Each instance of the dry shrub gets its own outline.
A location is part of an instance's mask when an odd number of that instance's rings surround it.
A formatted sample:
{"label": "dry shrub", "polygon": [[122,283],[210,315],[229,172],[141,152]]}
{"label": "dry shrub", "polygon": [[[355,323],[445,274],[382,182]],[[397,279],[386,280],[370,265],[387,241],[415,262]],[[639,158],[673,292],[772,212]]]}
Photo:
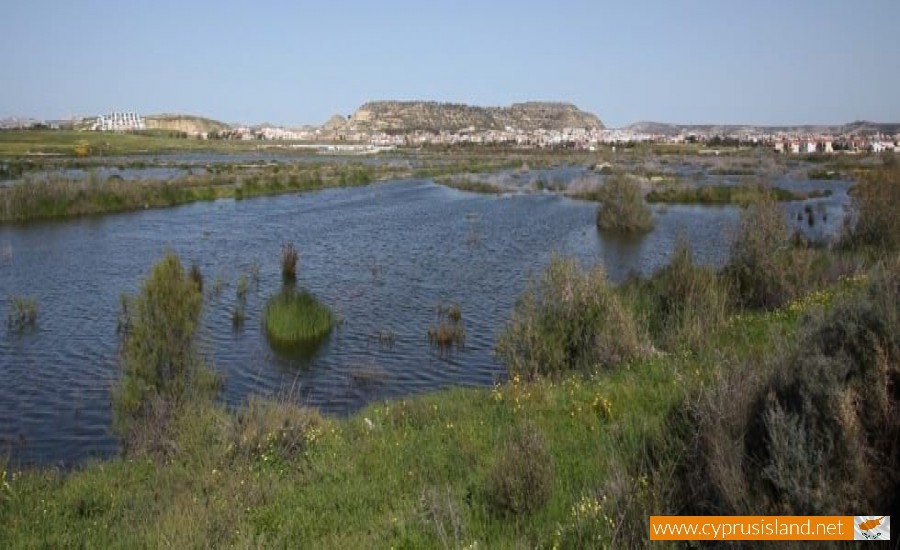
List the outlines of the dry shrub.
{"label": "dry shrub", "polygon": [[303,452],[309,443],[316,439],[322,430],[324,421],[317,410],[296,405],[288,400],[268,400],[252,396],[247,405],[236,414],[234,422],[234,450],[241,454],[254,457],[276,457],[287,460]]}
{"label": "dry shrub", "polygon": [[742,213],[739,229],[732,242],[730,258],[724,272],[730,280],[740,304],[747,307],[769,309],[776,308],[808,289],[811,275],[812,252],[806,248],[794,246],[789,228],[783,211],[771,193],[761,193]]}
{"label": "dry shrub", "polygon": [[536,428],[528,424],[520,424],[504,444],[489,474],[488,481],[488,498],[493,511],[500,515],[526,515],[543,507],[550,499],[555,481],[555,476],[552,458],[548,450],[542,433]]}
{"label": "dry shrub", "polygon": [[597,266],[589,271],[581,271],[575,260],[554,256],[539,282],[531,281],[527,289],[519,298],[507,328],[498,341],[496,352],[505,363],[510,373],[532,378],[538,375],[555,375],[570,370],[590,371],[598,367],[613,367],[640,356],[642,348],[633,316],[607,280],[603,266]]}
{"label": "dry shrub", "polygon": [[443,548],[460,548],[462,544],[462,538],[465,530],[461,513],[463,506],[454,495],[449,485],[442,490],[432,486],[424,488],[419,500],[418,512],[420,520],[426,529],[432,531],[440,542]]}

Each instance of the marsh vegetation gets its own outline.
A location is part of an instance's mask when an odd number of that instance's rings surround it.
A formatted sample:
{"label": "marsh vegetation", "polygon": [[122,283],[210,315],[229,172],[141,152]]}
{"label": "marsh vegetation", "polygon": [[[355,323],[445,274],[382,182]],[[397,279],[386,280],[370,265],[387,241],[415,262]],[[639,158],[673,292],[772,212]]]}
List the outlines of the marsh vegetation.
{"label": "marsh vegetation", "polygon": [[[114,394],[118,429],[126,436],[126,455],[67,472],[56,469],[28,469],[0,478],[0,547],[152,545],[171,539],[188,546],[331,545],[347,546],[630,547],[645,545],[650,514],[745,515],[839,515],[847,509],[889,510],[898,508],[900,439],[897,389],[900,385],[900,275],[895,214],[900,208],[897,172],[874,173],[853,195],[854,218],[838,246],[811,246],[793,237],[776,198],[763,193],[742,210],[728,263],[720,270],[698,264],[687,241],[678,242],[671,264],[652,274],[613,285],[602,265],[582,266],[574,259],[557,255],[524,289],[496,345],[509,376],[488,388],[455,388],[373,404],[346,418],[326,417],[292,399],[251,398],[234,411],[213,400],[218,380],[199,354],[194,339],[203,304],[198,283],[172,254],[156,265],[126,309],[122,340],[121,378]],[[380,372],[366,364],[344,372],[359,386],[380,385]],[[440,323],[460,324],[472,314],[442,303],[434,312]]]}

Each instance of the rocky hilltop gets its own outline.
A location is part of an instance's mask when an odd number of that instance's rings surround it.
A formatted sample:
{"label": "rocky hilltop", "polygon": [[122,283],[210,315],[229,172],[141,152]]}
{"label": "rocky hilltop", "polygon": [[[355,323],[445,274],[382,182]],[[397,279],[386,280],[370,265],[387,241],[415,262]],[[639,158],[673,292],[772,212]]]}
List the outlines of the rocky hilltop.
{"label": "rocky hilltop", "polygon": [[195,135],[213,132],[222,132],[230,129],[229,125],[218,121],[198,116],[182,114],[161,114],[159,115],[152,115],[145,117],[145,124],[148,129],[159,129],[173,131],[184,132],[190,135]]}
{"label": "rocky hilltop", "polygon": [[418,131],[428,131],[432,132],[447,131],[455,132],[472,128],[476,131],[493,130],[503,130],[508,127],[521,131],[548,130],[559,130],[566,128],[603,129],[603,125],[599,118],[593,114],[581,110],[569,103],[549,102],[535,102],[517,103],[507,107],[482,107],[463,104],[422,101],[374,101],[363,104],[347,121],[347,127],[362,131],[380,131],[388,133],[404,133]]}

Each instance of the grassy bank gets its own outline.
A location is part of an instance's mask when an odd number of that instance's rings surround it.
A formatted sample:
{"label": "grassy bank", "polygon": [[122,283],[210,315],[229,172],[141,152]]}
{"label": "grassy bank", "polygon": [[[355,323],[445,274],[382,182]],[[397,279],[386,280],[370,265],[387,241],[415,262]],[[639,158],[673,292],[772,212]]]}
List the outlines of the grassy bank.
{"label": "grassy bank", "polygon": [[408,170],[381,166],[375,167],[348,163],[322,166],[293,166],[283,169],[278,166],[269,166],[227,173],[220,173],[189,177],[170,181],[126,181],[116,178],[101,179],[90,173],[87,178],[73,179],[51,176],[45,179],[35,179],[0,189],[0,222],[22,222],[45,219],[63,218],[173,206],[194,202],[230,198],[241,199],[259,196],[293,193],[317,190],[325,188],[364,185],[375,181],[409,176]]}
{"label": "grassy bank", "polygon": [[742,185],[736,186],[716,185],[712,186],[684,187],[686,186],[669,187],[651,190],[646,196],[647,201],[653,203],[710,204],[734,204],[743,205],[751,203],[764,192],[772,193],[776,200],[783,202],[804,200],[812,198],[827,197],[833,193],[829,190],[816,190],[807,192],[793,191],[778,187],[764,188],[754,185]]}
{"label": "grassy bank", "polygon": [[[0,543],[5,547],[48,545],[130,546],[247,544],[361,547],[468,545],[477,542],[488,547],[553,543],[558,529],[574,529],[580,500],[624,473],[627,466],[640,458],[644,444],[665,434],[667,417],[687,390],[710,376],[711,358],[684,356],[662,356],[633,364],[614,374],[532,382],[517,380],[494,389],[459,389],[371,406],[347,420],[315,419],[300,437],[299,447],[288,452],[277,421],[263,428],[258,450],[237,452],[241,437],[236,418],[217,406],[200,406],[178,430],[179,455],[164,463],[144,458],[124,458],[90,465],[70,473],[48,470],[11,473],[0,506]],[[534,425],[545,434],[545,447],[553,461],[555,476],[547,505],[524,521],[494,514],[486,486],[500,455],[498,450],[523,421]],[[746,316],[721,335],[723,341],[738,342],[748,350],[765,348],[768,334],[795,330],[797,317]],[[615,511],[603,511],[616,521]]]}

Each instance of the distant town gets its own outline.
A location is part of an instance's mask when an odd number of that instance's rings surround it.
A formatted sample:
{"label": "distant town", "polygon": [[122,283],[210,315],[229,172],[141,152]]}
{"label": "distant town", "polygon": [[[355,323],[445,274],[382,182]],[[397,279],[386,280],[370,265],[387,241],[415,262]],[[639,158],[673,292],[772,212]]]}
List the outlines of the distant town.
{"label": "distant town", "polygon": [[[376,151],[406,146],[441,145],[484,145],[595,150],[601,146],[626,146],[644,143],[700,144],[713,148],[720,146],[767,147],[779,153],[797,155],[826,153],[900,152],[900,125],[857,123],[816,131],[816,126],[802,126],[794,129],[750,126],[681,126],[655,123],[640,123],[624,128],[580,128],[576,127],[523,129],[510,126],[499,129],[486,129],[473,126],[451,130],[431,129],[384,131],[358,128],[344,123],[288,128],[267,124],[254,126],[217,124],[217,129],[206,129],[199,125],[186,129],[182,126],[167,128],[165,124],[148,124],[148,118],[136,112],[113,112],[99,116],[68,120],[0,119],[0,130],[19,129],[75,130],[101,132],[140,132],[148,130],[169,130],[180,137],[202,139],[279,141],[299,148],[319,145],[370,151]],[[199,118],[179,114],[180,119]],[[891,128],[893,132],[881,131],[879,127]]]}

